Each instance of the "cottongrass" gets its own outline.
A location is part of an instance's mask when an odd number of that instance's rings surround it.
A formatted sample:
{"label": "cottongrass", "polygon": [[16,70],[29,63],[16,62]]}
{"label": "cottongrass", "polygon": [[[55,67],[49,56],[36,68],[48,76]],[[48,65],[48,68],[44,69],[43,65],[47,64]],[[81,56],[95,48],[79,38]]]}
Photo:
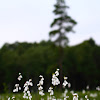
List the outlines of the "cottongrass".
{"label": "cottongrass", "polygon": [[[98,91],[88,91],[90,92],[86,91],[84,95],[82,92],[83,91],[73,91],[73,92],[78,94],[78,100],[87,100],[85,97],[85,95],[87,95],[89,100],[100,100],[100,92]],[[21,92],[19,93],[14,93],[4,94],[0,94],[0,100],[8,100],[8,99],[10,96],[10,100],[12,100],[13,95],[15,98],[15,100],[28,100],[30,99],[24,99],[23,97],[23,93]],[[54,95],[56,100],[64,100],[64,96],[64,92],[58,91],[54,91]],[[31,100],[41,100],[41,97],[38,92],[32,92],[31,95],[32,95],[32,99]],[[65,94],[65,96],[69,96],[70,97],[65,99],[67,100],[73,100],[73,96],[71,92],[67,89],[68,92]],[[44,93],[46,94],[42,97],[44,100],[48,100],[47,97],[50,97],[49,93],[47,92]],[[95,94],[93,95],[97,94],[97,97],[91,97],[90,93],[91,94]]]}
{"label": "cottongrass", "polygon": [[[30,90],[30,87],[33,87],[32,79],[29,79],[28,82],[27,80],[23,86],[23,97],[22,94],[17,94],[17,97],[16,95],[8,96],[4,97],[6,96],[1,96],[0,94],[0,100],[25,100],[23,99],[27,100],[25,99],[32,100],[100,100],[100,86],[97,86],[96,88],[96,92],[90,93],[89,88],[89,84],[86,88],[86,90],[82,90],[81,92],[76,92],[72,90],[70,92],[68,88],[72,87],[71,86],[71,85],[72,84],[67,81],[68,77],[64,77],[64,82],[62,84],[63,89],[64,87],[64,92],[62,93],[56,93],[54,90],[54,88],[60,84],[60,81],[58,77],[59,75],[59,69],[57,69],[53,75],[52,73],[52,77],[51,81],[52,85],[48,88],[48,93],[44,93],[43,86],[44,82],[44,78],[41,74],[39,77],[40,77],[40,80],[38,84],[37,85],[38,89],[38,93],[37,97],[33,97],[37,95],[35,94],[33,94],[33,96]],[[13,88],[13,93],[17,92],[18,93],[21,89],[20,84],[17,84],[16,82],[14,89]],[[22,79],[23,78],[21,73],[19,73],[19,75],[17,79],[19,80],[17,81],[21,81]]]}

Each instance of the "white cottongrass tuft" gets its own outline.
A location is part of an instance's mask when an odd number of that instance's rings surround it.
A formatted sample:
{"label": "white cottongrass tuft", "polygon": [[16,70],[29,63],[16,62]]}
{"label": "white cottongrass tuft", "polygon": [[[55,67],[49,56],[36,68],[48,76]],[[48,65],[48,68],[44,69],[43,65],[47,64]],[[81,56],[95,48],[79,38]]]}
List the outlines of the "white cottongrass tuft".
{"label": "white cottongrass tuft", "polygon": [[100,91],[100,86],[96,87],[96,90],[99,91]]}
{"label": "white cottongrass tuft", "polygon": [[59,74],[59,69],[55,70],[57,71],[52,75],[52,85],[55,86],[60,84],[60,82],[58,78]]}
{"label": "white cottongrass tuft", "polygon": [[73,100],[78,100],[78,95],[79,94],[75,93],[73,95]]}
{"label": "white cottongrass tuft", "polygon": [[19,77],[17,78],[19,81],[23,78],[21,74],[22,73],[19,73]]}
{"label": "white cottongrass tuft", "polygon": [[19,85],[20,84],[15,84],[15,89],[13,89],[13,92],[17,92],[22,89],[21,88]]}
{"label": "white cottongrass tuft", "polygon": [[49,87],[48,91],[50,94],[50,96],[54,95],[53,87]]}
{"label": "white cottongrass tuft", "polygon": [[37,83],[39,94],[39,95],[44,96],[45,95],[43,89],[43,85],[44,81],[43,83],[44,79],[42,75],[38,76],[41,78],[38,84]]}
{"label": "white cottongrass tuft", "polygon": [[63,88],[67,87],[65,86],[68,85],[67,78],[68,80],[68,77],[64,77],[64,81],[62,85],[63,85]]}
{"label": "white cottongrass tuft", "polygon": [[28,79],[30,80],[25,82],[27,83],[24,84],[24,89],[23,94],[24,92],[23,98],[25,98],[31,100],[32,98],[32,96],[29,89],[29,86],[33,86],[32,79]]}
{"label": "white cottongrass tuft", "polygon": [[85,95],[86,100],[89,100],[87,95]]}
{"label": "white cottongrass tuft", "polygon": [[[21,90],[21,88],[19,84],[15,84],[15,89],[14,87],[13,92],[19,92],[17,91]],[[19,73],[19,75],[17,79],[20,81],[21,81],[22,77],[21,73]]]}
{"label": "white cottongrass tuft", "polygon": [[67,97],[68,90],[66,88],[63,94],[64,100],[66,100],[70,97],[68,95]]}

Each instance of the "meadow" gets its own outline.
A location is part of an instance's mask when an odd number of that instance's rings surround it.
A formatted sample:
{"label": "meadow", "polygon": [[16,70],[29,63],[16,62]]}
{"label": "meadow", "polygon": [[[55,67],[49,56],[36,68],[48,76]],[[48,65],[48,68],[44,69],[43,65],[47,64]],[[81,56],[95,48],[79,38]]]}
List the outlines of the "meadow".
{"label": "meadow", "polygon": [[[58,89],[57,88],[58,85],[60,85],[60,81],[58,77],[59,75],[59,70],[58,68],[55,72],[55,73],[52,74],[52,80],[51,78],[52,87],[51,85],[48,89],[48,91],[44,92],[43,87],[44,82],[44,78],[41,74],[40,77],[39,75],[40,79],[37,85],[38,91],[36,92],[33,91],[29,88],[34,86],[33,82],[32,84],[32,79],[30,79],[27,81],[25,83],[22,88],[21,86],[20,88],[20,84],[15,84],[14,88],[12,92],[13,93],[6,93],[0,94],[0,100],[100,100],[100,88],[99,86],[93,91],[89,89],[89,86],[87,86],[85,90],[79,91],[74,91],[70,89],[71,85],[72,84],[67,81],[68,77],[65,77],[64,75],[64,80],[62,86],[63,89],[62,90]],[[19,75],[17,79],[20,82],[21,81],[23,77],[21,73],[19,73]],[[23,90],[23,92],[20,91]]]}
{"label": "meadow", "polygon": [[[78,96],[78,100],[89,100],[87,99],[92,100],[100,100],[100,92],[98,91],[87,91],[84,93],[81,91],[77,91],[74,93],[77,93],[79,97]],[[7,93],[9,94],[0,94],[0,100],[8,100],[9,96],[10,98],[15,97],[15,99],[9,99],[12,100],[28,100],[23,98],[23,93],[14,93],[16,94],[12,93]],[[54,99],[50,99],[53,100],[73,100],[73,96],[71,92],[73,91],[69,91],[66,95],[70,97],[68,99],[64,99],[64,94],[61,92],[57,92],[56,90],[54,97],[55,95]],[[30,100],[41,100],[41,96],[37,93],[32,93],[32,99]],[[42,97],[42,99],[47,100],[51,100],[49,99],[48,98],[49,94],[47,93],[46,92],[45,96]],[[86,94],[88,97],[88,99],[85,98]]]}

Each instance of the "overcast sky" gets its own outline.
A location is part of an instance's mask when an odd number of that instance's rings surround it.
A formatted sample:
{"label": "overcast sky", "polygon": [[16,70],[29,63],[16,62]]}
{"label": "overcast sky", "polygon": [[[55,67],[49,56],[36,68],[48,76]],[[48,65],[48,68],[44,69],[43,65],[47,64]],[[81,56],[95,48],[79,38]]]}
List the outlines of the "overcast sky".
{"label": "overcast sky", "polygon": [[[13,43],[17,41],[22,42],[26,41],[29,42],[39,42],[42,40],[48,40],[49,38],[48,32],[51,30],[50,25],[54,18],[55,17],[52,11],[54,9],[53,5],[55,4],[56,0],[0,0],[0,47],[2,47],[4,43],[8,42],[9,43]],[[72,33],[68,35],[70,42],[69,44],[71,45],[75,45],[82,42],[83,41],[88,39],[91,37],[95,40],[98,45],[100,45],[100,0],[66,0],[66,4],[69,5],[70,9],[68,9],[68,12],[70,16],[78,22],[74,29],[76,32],[77,33],[73,34]]]}

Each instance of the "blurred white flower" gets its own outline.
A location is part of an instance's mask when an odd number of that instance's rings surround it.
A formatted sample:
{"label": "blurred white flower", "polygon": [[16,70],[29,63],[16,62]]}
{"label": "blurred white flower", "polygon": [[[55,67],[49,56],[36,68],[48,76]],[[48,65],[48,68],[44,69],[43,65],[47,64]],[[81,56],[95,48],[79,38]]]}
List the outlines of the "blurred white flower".
{"label": "blurred white flower", "polygon": [[21,72],[20,74],[19,72],[19,77],[17,79],[20,81],[22,78]]}
{"label": "blurred white flower", "polygon": [[24,89],[23,94],[24,92],[23,98],[24,98],[28,99],[29,97],[29,100],[33,99],[32,98],[32,96],[29,90],[29,86],[33,86],[32,79],[29,79],[29,81],[26,81],[24,85]]}
{"label": "blurred white flower", "polygon": [[78,100],[78,95],[79,94],[75,93],[73,95],[73,100]]}
{"label": "blurred white flower", "polygon": [[41,78],[38,84],[37,84],[39,92],[39,95],[44,96],[45,95],[43,89],[43,85],[42,87],[44,79],[42,75],[38,76]]}
{"label": "blurred white flower", "polygon": [[57,71],[52,75],[52,85],[55,86],[60,84],[60,82],[58,78],[57,77],[59,74],[59,69],[55,70]]}

